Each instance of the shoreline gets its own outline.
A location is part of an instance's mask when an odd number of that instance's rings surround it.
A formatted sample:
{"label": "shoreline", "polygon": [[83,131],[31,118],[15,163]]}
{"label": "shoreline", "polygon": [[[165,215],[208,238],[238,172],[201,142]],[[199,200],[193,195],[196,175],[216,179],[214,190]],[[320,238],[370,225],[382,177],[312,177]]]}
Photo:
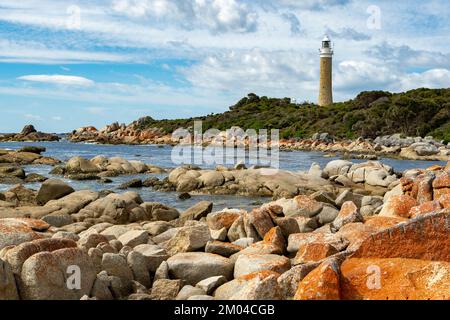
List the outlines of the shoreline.
{"label": "shoreline", "polygon": [[[330,144],[320,144],[313,147],[309,145],[313,143],[310,139],[304,139],[299,142],[291,143],[282,142],[279,151],[284,152],[300,151],[307,152],[319,152],[324,153],[324,157],[329,157],[336,156],[342,159],[377,160],[381,158],[387,158],[397,160],[438,161],[450,161],[450,149],[447,149],[448,155],[428,156],[419,156],[410,148],[403,148],[399,151],[377,151],[372,148],[368,148],[363,150],[343,147],[341,142]],[[144,141],[142,142],[130,142],[118,141],[102,142],[86,140],[87,141],[81,141],[66,139],[62,139],[58,141],[38,140],[10,140],[4,141],[0,140],[3,143],[34,143],[45,142],[60,143],[66,141],[70,143],[79,144],[113,146],[151,146],[164,147],[168,146],[173,147],[181,144],[173,142]],[[349,145],[354,144],[357,140],[350,141],[344,140],[345,143]],[[244,147],[234,146],[234,148],[244,148],[248,150],[247,146]],[[209,144],[205,144],[203,148],[209,147]]]}
{"label": "shoreline", "polygon": [[[339,139],[327,133],[316,133],[311,138],[293,139],[283,139],[275,141],[268,140],[258,141],[261,137],[255,140],[245,135],[240,139],[238,127],[232,127],[231,132],[225,131],[218,132],[213,136],[200,136],[202,146],[245,148],[270,148],[273,143],[281,151],[323,152],[330,155],[339,155],[343,159],[377,160],[381,157],[402,160],[437,161],[450,161],[450,143],[446,144],[442,141],[437,141],[430,137],[403,137],[400,133],[386,136],[380,136],[374,139],[365,139],[361,137],[354,139]],[[70,133],[57,135],[38,132],[32,124],[24,127],[21,133],[16,134],[0,135],[0,142],[27,142],[31,143],[67,141],[73,143],[108,145],[142,145],[175,146],[194,141],[189,130],[184,130],[184,136],[176,135],[178,139],[173,138],[171,134],[164,133],[161,128],[139,129],[138,122],[134,122],[129,125],[114,123],[100,130],[90,126],[78,128]]]}

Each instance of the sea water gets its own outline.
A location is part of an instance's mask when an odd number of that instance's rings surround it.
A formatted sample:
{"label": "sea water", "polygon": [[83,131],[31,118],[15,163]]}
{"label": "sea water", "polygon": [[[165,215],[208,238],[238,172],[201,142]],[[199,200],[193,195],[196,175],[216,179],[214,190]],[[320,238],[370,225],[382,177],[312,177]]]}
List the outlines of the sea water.
{"label": "sea water", "polygon": [[[72,143],[64,140],[59,142],[8,142],[0,143],[0,149],[18,149],[24,146],[40,146],[45,147],[46,151],[43,155],[56,158],[60,160],[65,161],[75,156],[79,156],[89,159],[99,155],[107,157],[120,157],[130,160],[135,160],[169,169],[176,167],[171,158],[173,147],[168,145],[106,145],[79,143]],[[223,195],[194,195],[188,200],[179,200],[177,192],[158,192],[149,188],[129,189],[139,193],[144,201],[153,201],[172,206],[180,210],[184,210],[198,202],[204,200],[213,201],[215,211],[224,208],[240,208],[247,209],[258,206],[262,203],[271,200],[267,198]],[[317,152],[291,151],[287,152],[279,151],[279,169],[294,171],[308,171],[312,163],[318,163],[322,168],[330,161],[338,159],[334,157],[324,157],[325,153]],[[106,190],[111,190],[115,192],[125,192],[116,188],[123,183],[138,178],[143,180],[153,176],[163,179],[168,174],[138,174],[136,175],[127,175],[110,178],[113,182],[109,184],[104,184],[97,181],[79,181],[63,179],[77,190],[89,189],[97,191]],[[426,168],[434,164],[445,164],[445,162],[402,160],[384,158],[379,160],[392,167],[398,172],[414,168]],[[53,167],[42,165],[23,166],[27,174],[34,172],[49,177],[49,173]],[[40,183],[30,183],[25,186],[36,190],[40,188]],[[12,185],[0,184],[0,191],[8,190]],[[212,168],[215,166],[204,164],[201,168]],[[364,162],[367,160],[350,160],[355,163]],[[54,178],[62,178],[56,176]]]}

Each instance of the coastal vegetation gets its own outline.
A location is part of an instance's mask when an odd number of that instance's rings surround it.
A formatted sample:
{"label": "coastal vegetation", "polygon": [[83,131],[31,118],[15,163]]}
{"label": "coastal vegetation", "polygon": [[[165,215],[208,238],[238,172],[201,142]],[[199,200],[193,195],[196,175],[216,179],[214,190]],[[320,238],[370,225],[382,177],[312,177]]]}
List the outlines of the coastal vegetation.
{"label": "coastal vegetation", "polygon": [[446,142],[450,142],[450,89],[430,89],[422,88],[402,93],[391,93],[383,91],[369,91],[360,93],[356,98],[343,102],[335,103],[324,108],[309,102],[295,103],[289,98],[271,98],[250,93],[232,106],[226,112],[188,119],[158,120],[148,117],[143,118],[138,121],[138,128],[145,129],[153,127],[161,128],[168,134],[180,127],[192,127],[194,121],[202,121],[204,130],[211,128],[225,130],[233,126],[238,126],[244,129],[280,129],[280,134],[283,139],[300,138],[308,138],[317,132],[327,132],[338,138],[345,138],[354,139],[359,137],[372,138],[379,136],[400,133],[405,136],[431,136]]}

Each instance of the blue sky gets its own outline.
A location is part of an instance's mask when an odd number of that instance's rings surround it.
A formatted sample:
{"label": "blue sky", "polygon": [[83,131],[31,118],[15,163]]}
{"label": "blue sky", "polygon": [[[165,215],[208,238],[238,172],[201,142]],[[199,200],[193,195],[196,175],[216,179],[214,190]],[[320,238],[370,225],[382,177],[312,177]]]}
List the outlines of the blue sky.
{"label": "blue sky", "polygon": [[316,101],[319,74],[318,51],[324,32],[330,35],[335,47],[334,68],[335,100],[346,100],[365,90],[387,90],[397,92],[420,87],[450,87],[450,10],[447,0],[421,1],[291,0],[102,0],[98,1],[24,0],[0,0],[0,132],[14,132],[31,122],[40,130],[51,132],[66,132],[85,125],[93,125],[100,128],[114,121],[128,123],[142,116],[149,115],[157,119],[193,116],[225,111],[240,98],[250,92],[275,97],[290,97],[300,101]]}

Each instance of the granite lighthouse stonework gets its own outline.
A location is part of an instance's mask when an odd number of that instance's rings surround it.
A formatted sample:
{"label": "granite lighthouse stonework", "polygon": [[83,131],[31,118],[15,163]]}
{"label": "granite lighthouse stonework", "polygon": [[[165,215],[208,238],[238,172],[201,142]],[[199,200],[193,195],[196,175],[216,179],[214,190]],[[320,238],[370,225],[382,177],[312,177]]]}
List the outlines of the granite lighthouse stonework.
{"label": "granite lighthouse stonework", "polygon": [[331,46],[331,42],[328,36],[325,36],[322,42],[322,46],[320,50],[320,80],[319,97],[318,104],[321,106],[327,106],[333,104],[332,81],[332,57],[334,53]]}

